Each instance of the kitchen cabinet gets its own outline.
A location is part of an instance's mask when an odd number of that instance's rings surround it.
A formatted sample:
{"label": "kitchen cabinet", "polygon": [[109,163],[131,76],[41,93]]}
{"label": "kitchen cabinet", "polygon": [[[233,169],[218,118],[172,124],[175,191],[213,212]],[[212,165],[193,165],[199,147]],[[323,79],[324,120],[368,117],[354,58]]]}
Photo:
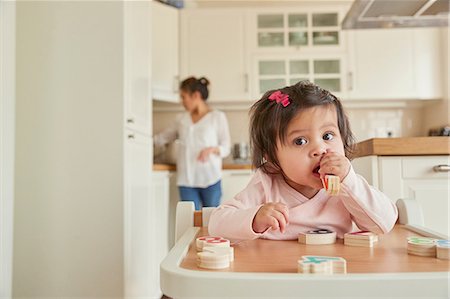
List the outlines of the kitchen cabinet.
{"label": "kitchen cabinet", "polygon": [[245,14],[243,10],[220,8],[222,9],[186,9],[181,12],[181,68],[182,80],[188,76],[205,77],[211,82],[209,101],[213,102],[228,101],[241,101],[249,99],[248,60],[245,45],[246,32],[245,23]]}
{"label": "kitchen cabinet", "polygon": [[450,205],[449,190],[450,173],[447,168],[450,167],[450,155],[432,155],[430,156],[369,156],[358,158],[352,161],[353,166],[356,172],[364,176],[370,184],[382,191],[394,202],[401,198],[417,200],[422,209],[425,227],[444,234],[449,235],[449,209]]}
{"label": "kitchen cabinet", "polygon": [[170,180],[171,174],[167,171],[153,171],[152,176],[152,199],[153,221],[152,226],[155,230],[154,236],[152,239],[152,244],[154,244],[155,254],[153,255],[154,261],[152,265],[152,270],[154,279],[151,281],[158,292],[151,298],[160,298],[162,295],[159,284],[160,280],[159,267],[161,262],[170,250],[170,216]]}
{"label": "kitchen cabinet", "polygon": [[348,78],[349,98],[357,100],[380,100],[385,99],[389,100],[428,99],[441,99],[443,94],[441,66],[441,60],[443,56],[439,28],[403,28],[401,29],[373,29],[349,31],[349,57]]}
{"label": "kitchen cabinet", "polygon": [[252,170],[248,169],[240,169],[238,170],[223,170],[222,179],[222,198],[221,202],[231,199],[245,188],[249,182],[253,174]]}
{"label": "kitchen cabinet", "polygon": [[153,298],[151,264],[155,252],[151,243],[154,233],[150,178],[152,161],[150,71],[150,3],[146,1],[107,1],[27,2],[17,3],[16,82],[16,157],[20,162],[15,167],[13,293],[15,297],[69,298]]}
{"label": "kitchen cabinet", "polygon": [[295,51],[299,54],[319,52],[327,52],[325,53],[344,51],[347,45],[345,39],[345,33],[341,31],[340,24],[348,8],[348,4],[332,4],[328,3],[324,4],[317,3],[311,4],[306,3],[299,8],[283,8],[279,7],[275,9],[255,9],[248,13],[249,43],[250,51],[271,52],[269,53]]}
{"label": "kitchen cabinet", "polygon": [[[151,112],[150,90],[151,84],[149,80],[151,65],[150,28],[149,4],[131,5],[125,2],[123,7],[124,11],[123,33],[124,53],[124,75],[125,119],[125,126],[129,129],[138,131],[145,134],[152,131],[151,126],[151,120],[149,116]],[[137,9],[140,5],[143,9]]]}
{"label": "kitchen cabinet", "polygon": [[151,165],[152,149],[152,138],[127,130],[126,135],[124,169],[125,173],[124,224],[125,237],[124,242],[124,262],[125,267],[124,272],[125,281],[129,282],[125,285],[125,292],[128,297],[139,297],[145,295],[156,298],[155,290],[159,290],[159,285],[153,285],[148,282],[154,282],[160,274],[152,270],[160,264],[152,260],[159,252],[154,238],[160,232],[155,228],[159,228],[158,224],[153,222],[160,213],[152,204],[157,199],[151,196],[151,178],[148,165]]}
{"label": "kitchen cabinet", "polygon": [[321,54],[291,55],[285,54],[283,55],[272,55],[254,56],[252,67],[252,74],[256,74],[252,78],[253,89],[257,95],[257,97],[261,97],[267,91],[273,89],[277,89],[288,85],[292,85],[302,80],[308,80],[315,83],[328,90],[338,97],[344,97],[346,94],[346,58],[345,54]]}
{"label": "kitchen cabinet", "polygon": [[151,53],[152,57],[152,99],[157,100],[175,102],[179,102],[179,92],[178,92],[180,80],[179,75],[179,10],[173,7],[156,1],[151,1],[152,19],[152,49]]}
{"label": "kitchen cabinet", "polygon": [[275,89],[294,84],[302,80],[309,80],[331,91],[338,97],[346,97],[347,85],[346,79],[347,75],[347,52],[346,33],[340,30],[339,25],[345,14],[348,5],[325,5],[318,4],[310,5],[306,4],[300,9],[285,8],[269,9],[260,9],[248,13],[247,20],[247,25],[249,32],[249,45],[251,60],[251,71],[252,93],[254,97],[260,97],[268,90]]}

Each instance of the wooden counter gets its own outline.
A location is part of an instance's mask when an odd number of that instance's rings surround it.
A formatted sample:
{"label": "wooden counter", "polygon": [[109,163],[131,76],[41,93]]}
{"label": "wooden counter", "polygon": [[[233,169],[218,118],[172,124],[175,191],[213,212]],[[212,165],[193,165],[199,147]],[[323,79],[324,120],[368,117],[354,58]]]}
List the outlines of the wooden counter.
{"label": "wooden counter", "polygon": [[[222,170],[235,170],[248,169],[252,169],[252,168],[251,164],[223,164]],[[153,164],[153,170],[156,171],[176,171],[176,165],[174,164]]]}
{"label": "wooden counter", "polygon": [[373,155],[386,156],[424,155],[450,155],[450,137],[440,136],[434,136],[432,137],[420,137],[398,138],[375,138],[363,141],[356,144],[356,150],[354,156],[354,158]]}
{"label": "wooden counter", "polygon": [[[364,298],[369,296],[379,298],[405,298],[409,297],[420,298],[448,298],[449,286],[450,264],[448,260],[441,260],[431,257],[423,257],[408,255],[406,251],[406,237],[413,235],[436,237],[433,233],[419,228],[403,226],[397,226],[391,233],[381,236],[377,245],[373,248],[343,246],[342,241],[329,245],[303,245],[295,241],[252,240],[235,244],[235,259],[230,268],[222,270],[210,270],[198,268],[196,264],[195,238],[207,233],[205,228],[192,227],[187,229],[161,264],[161,287],[165,295],[175,298],[259,298],[263,297],[282,298],[316,298],[321,297],[332,298]],[[323,255],[344,257],[347,261],[348,274],[323,275],[319,274],[297,274],[297,261],[303,255]]]}

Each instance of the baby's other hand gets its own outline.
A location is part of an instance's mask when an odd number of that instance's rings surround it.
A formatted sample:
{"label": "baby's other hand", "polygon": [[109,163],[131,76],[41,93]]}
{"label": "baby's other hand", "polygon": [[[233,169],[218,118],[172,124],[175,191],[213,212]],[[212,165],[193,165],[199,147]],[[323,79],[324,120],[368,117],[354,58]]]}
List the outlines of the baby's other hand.
{"label": "baby's other hand", "polygon": [[280,229],[280,231],[284,234],[289,217],[289,211],[286,205],[282,203],[267,203],[262,206],[258,211],[255,216],[253,220],[252,227],[254,232],[258,233],[262,233],[268,229],[268,228],[272,228],[274,230]]}
{"label": "baby's other hand", "polygon": [[332,151],[328,151],[323,157],[320,162],[320,170],[319,168],[320,177],[323,178],[328,174],[339,176],[339,177],[342,182],[347,175],[350,169],[351,164],[347,157],[339,153]]}

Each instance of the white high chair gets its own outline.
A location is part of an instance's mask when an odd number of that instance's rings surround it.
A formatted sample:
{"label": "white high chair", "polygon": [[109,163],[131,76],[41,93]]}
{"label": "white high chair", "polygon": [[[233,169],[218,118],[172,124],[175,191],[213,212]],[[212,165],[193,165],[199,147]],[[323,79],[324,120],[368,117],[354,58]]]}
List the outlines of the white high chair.
{"label": "white high chair", "polygon": [[198,227],[207,227],[209,222],[209,218],[212,211],[215,207],[205,207],[200,211],[196,211],[194,203],[190,201],[181,201],[177,203],[176,213],[175,236],[175,244],[184,233],[187,229],[195,226]]}
{"label": "white high chair", "polygon": [[[438,231],[430,229],[427,225],[425,219],[422,207],[418,201],[414,199],[400,199],[395,203],[398,209],[399,217],[399,224],[409,225],[421,229],[425,229],[429,232],[431,232],[442,239],[449,239],[448,233],[449,227],[443,227]],[[448,218],[446,219],[440,219],[442,223],[447,223],[448,226]],[[427,215],[430,217],[433,215]]]}

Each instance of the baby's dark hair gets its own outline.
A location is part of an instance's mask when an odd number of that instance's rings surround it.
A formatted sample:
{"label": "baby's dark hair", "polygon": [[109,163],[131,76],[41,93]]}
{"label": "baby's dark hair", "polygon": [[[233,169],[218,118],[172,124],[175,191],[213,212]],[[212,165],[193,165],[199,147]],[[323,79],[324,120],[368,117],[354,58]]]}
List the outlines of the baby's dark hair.
{"label": "baby's dark hair", "polygon": [[198,79],[194,77],[189,77],[181,82],[180,86],[180,90],[187,92],[191,94],[197,91],[200,93],[201,97],[204,101],[206,101],[209,95],[208,87],[209,83],[209,80],[204,77],[198,78]]}
{"label": "baby's dark hair", "polygon": [[[333,105],[337,113],[338,126],[343,143],[346,157],[351,158],[353,150],[354,138],[350,128],[349,122],[341,103],[333,94],[315,84],[308,81],[301,81],[296,84],[279,89],[282,93],[288,95],[290,103],[285,107],[274,100],[269,100],[269,95],[278,90],[271,90],[265,93],[260,100],[253,104],[250,110],[250,142],[252,153],[252,163],[254,168],[261,168],[266,173],[280,172],[281,168],[276,153],[278,137],[281,143],[286,143],[287,126],[300,110],[317,106],[327,105]],[[268,167],[266,160],[271,162]]]}

